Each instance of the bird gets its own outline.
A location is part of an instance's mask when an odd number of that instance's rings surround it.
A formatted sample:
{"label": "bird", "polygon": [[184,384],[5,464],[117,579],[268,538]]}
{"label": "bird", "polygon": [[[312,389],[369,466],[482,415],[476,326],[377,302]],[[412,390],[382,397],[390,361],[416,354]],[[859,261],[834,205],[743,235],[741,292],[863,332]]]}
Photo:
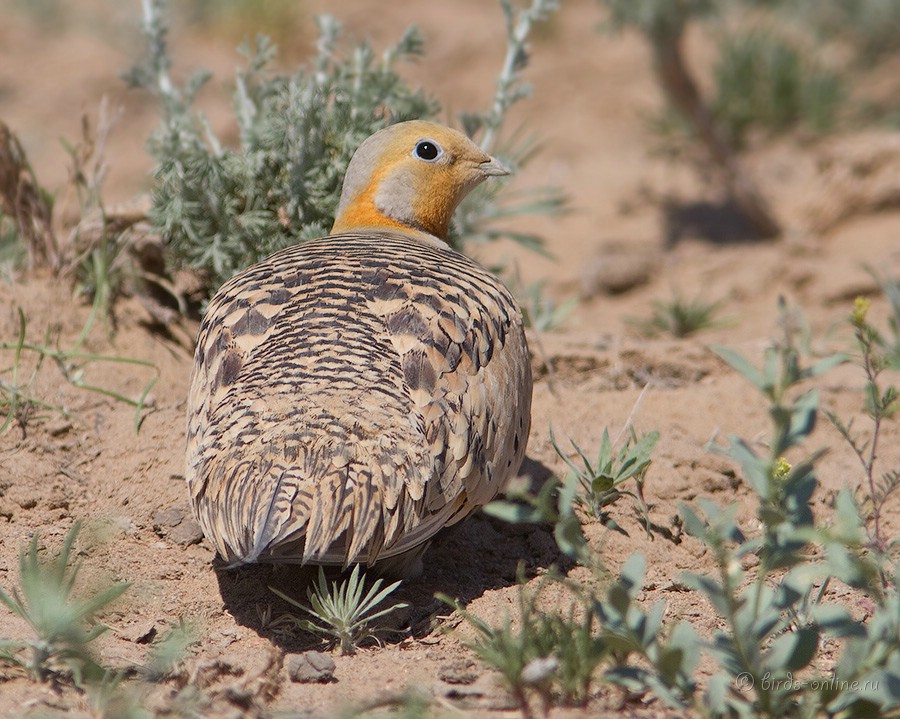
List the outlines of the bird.
{"label": "bird", "polygon": [[228,568],[257,563],[347,566],[362,563],[380,573],[408,578],[422,573],[422,555],[437,532],[462,520],[501,493],[523,462],[531,422],[532,374],[522,313],[510,291],[494,274],[447,244],[454,209],[476,185],[510,171],[460,131],[432,122],[415,120],[393,123],[361,142],[347,166],[333,227],[327,236],[293,245],[234,275],[211,298],[199,329],[188,397],[186,478],[193,510],[205,536]]}

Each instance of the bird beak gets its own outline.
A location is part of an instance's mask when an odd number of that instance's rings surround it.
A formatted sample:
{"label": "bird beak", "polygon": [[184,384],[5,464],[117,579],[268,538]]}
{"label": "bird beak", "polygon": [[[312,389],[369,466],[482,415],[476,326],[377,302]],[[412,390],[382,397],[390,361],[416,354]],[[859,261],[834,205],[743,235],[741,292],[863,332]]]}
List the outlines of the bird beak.
{"label": "bird beak", "polygon": [[485,176],[505,176],[510,174],[510,169],[508,168],[495,158],[489,156],[489,159],[478,164],[480,169]]}

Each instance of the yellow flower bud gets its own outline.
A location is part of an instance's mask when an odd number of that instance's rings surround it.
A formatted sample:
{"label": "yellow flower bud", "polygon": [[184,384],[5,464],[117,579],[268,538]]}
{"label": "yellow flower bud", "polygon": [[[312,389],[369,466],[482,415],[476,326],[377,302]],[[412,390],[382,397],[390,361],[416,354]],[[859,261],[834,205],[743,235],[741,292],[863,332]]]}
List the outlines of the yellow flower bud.
{"label": "yellow flower bud", "polygon": [[861,328],[865,323],[867,314],[871,306],[871,300],[861,296],[859,296],[855,299],[851,318],[851,322],[854,327]]}
{"label": "yellow flower bud", "polygon": [[779,457],[775,464],[773,475],[774,479],[779,480],[783,480],[792,469],[792,465],[783,457]]}

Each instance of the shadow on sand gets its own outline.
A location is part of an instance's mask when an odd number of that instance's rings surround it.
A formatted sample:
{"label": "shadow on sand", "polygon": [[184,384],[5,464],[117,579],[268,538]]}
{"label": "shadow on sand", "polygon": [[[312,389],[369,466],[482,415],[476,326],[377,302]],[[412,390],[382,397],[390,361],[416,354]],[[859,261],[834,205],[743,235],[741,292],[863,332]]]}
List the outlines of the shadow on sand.
{"label": "shadow on sand", "polygon": [[[558,551],[550,526],[530,524],[509,524],[478,512],[462,523],[446,529],[437,535],[424,557],[424,571],[420,577],[406,581],[388,598],[387,602],[406,602],[410,606],[395,618],[401,625],[393,635],[399,639],[410,636],[421,638],[431,634],[436,617],[449,615],[452,609],[434,597],[436,592],[441,592],[457,598],[465,604],[487,591],[516,584],[519,563],[523,564],[526,576],[533,576],[537,570],[555,564],[565,571],[569,566],[568,560]],[[318,568],[293,565],[255,565],[233,570],[215,567],[220,592],[226,608],[242,626],[249,627],[287,652],[301,651],[322,644],[319,638],[297,631],[285,632],[270,621],[287,613],[304,616],[303,612],[277,597],[268,587],[273,587],[302,603],[307,604],[306,589],[317,576]],[[529,477],[532,491],[536,491],[552,474],[544,464],[526,458],[520,473]],[[327,576],[334,579],[340,573],[332,569]]]}
{"label": "shadow on sand", "polygon": [[668,201],[663,204],[662,211],[663,233],[666,248],[671,249],[684,239],[697,238],[715,244],[739,244],[765,241],[753,224],[733,201],[726,199],[718,202],[702,201],[683,203]]}

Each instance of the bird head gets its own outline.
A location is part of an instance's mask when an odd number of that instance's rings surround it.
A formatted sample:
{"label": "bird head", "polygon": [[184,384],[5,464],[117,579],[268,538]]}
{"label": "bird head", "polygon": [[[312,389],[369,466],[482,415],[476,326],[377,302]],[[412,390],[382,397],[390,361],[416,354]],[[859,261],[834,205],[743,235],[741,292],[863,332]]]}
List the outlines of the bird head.
{"label": "bird head", "polygon": [[385,228],[423,231],[446,241],[453,212],[467,194],[489,176],[509,175],[509,170],[461,133],[441,125],[424,121],[409,121],[392,125],[373,134],[358,147],[348,166],[332,233],[362,228]]}

